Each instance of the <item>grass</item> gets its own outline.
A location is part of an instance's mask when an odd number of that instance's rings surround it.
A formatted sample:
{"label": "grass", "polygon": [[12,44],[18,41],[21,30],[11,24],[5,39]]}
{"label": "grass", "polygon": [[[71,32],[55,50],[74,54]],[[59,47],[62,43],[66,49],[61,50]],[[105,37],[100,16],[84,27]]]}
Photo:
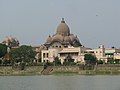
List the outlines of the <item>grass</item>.
{"label": "grass", "polygon": [[116,70],[97,70],[96,73],[96,75],[120,75],[120,71]]}
{"label": "grass", "polygon": [[76,71],[55,71],[51,73],[54,74],[64,74],[62,75],[67,74],[78,74],[78,72]]}

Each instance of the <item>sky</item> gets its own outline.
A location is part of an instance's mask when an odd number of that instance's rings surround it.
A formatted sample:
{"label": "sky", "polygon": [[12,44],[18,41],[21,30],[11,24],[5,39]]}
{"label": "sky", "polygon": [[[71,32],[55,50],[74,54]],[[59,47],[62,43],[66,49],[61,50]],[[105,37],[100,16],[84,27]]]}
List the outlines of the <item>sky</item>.
{"label": "sky", "polygon": [[114,46],[115,47],[120,48],[120,42],[119,38],[120,34],[120,4],[120,0],[0,0],[0,43],[6,36],[10,36],[10,35],[15,37],[19,40],[21,45],[25,44],[35,46],[43,44],[46,40],[49,35],[52,35],[56,33],[56,29],[59,24],[61,20],[61,18],[65,18],[65,20],[70,29],[70,32],[75,35],[80,39],[81,44],[87,47],[90,47],[95,48],[99,46],[101,44],[105,45],[105,47],[110,47]]}

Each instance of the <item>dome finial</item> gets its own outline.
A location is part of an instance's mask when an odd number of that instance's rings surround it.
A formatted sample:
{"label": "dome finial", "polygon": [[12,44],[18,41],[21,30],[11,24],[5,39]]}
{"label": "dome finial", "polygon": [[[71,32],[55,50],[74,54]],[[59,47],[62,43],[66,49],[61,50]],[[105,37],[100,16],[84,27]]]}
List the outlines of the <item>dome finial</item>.
{"label": "dome finial", "polygon": [[61,23],[65,23],[64,19],[63,17]]}

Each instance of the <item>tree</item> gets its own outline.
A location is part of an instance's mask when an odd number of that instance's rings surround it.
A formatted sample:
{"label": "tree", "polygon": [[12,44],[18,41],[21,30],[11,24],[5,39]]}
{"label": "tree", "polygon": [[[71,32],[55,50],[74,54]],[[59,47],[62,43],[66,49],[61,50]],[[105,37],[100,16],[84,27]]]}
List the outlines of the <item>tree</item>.
{"label": "tree", "polygon": [[0,58],[5,56],[7,53],[7,46],[4,44],[0,44]]}
{"label": "tree", "polygon": [[61,65],[61,62],[58,56],[54,58],[54,64],[57,65]]}
{"label": "tree", "polygon": [[111,59],[110,59],[106,62],[109,64],[114,64],[115,60],[113,58]]}
{"label": "tree", "polygon": [[41,62],[42,54],[40,50],[39,54],[38,59],[39,57],[39,62]]}
{"label": "tree", "polygon": [[103,64],[105,62],[102,60],[97,60],[97,64]]}
{"label": "tree", "polygon": [[97,59],[94,55],[90,54],[85,54],[84,57],[85,62],[86,60],[86,64],[96,64],[97,60]]}
{"label": "tree", "polygon": [[116,59],[113,61],[117,64],[120,64],[120,59]]}
{"label": "tree", "polygon": [[74,58],[73,60],[71,55],[68,55],[64,60],[63,64],[66,65],[75,65]]}
{"label": "tree", "polygon": [[20,48],[15,48],[10,51],[10,56],[13,61],[17,63],[19,62],[22,63],[26,63],[33,62],[33,61],[35,57],[35,53],[32,48],[31,46],[21,45],[23,46],[18,47]]}

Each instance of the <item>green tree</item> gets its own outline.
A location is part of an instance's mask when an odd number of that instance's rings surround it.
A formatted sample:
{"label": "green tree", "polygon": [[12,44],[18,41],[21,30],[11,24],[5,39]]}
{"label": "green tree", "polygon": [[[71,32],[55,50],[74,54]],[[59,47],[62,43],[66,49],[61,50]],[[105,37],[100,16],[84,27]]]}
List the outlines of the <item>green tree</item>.
{"label": "green tree", "polygon": [[88,64],[96,64],[97,60],[97,59],[94,55],[90,54],[86,54],[84,55],[84,59],[87,65]]}
{"label": "green tree", "polygon": [[114,59],[110,59],[106,62],[109,64],[114,64],[115,60]]}
{"label": "green tree", "polygon": [[13,61],[18,63],[18,62],[22,63],[26,63],[33,62],[35,56],[35,52],[33,50],[31,46],[21,45],[23,46],[18,47],[20,48],[15,48],[10,51],[10,56]]}
{"label": "green tree", "polygon": [[61,65],[61,62],[58,56],[54,58],[54,64],[57,65]]}
{"label": "green tree", "polygon": [[42,54],[40,50],[39,54],[38,59],[39,57],[39,62],[41,62]]}
{"label": "green tree", "polygon": [[68,55],[64,60],[63,65],[75,65],[77,63],[75,63],[73,58],[71,57],[73,56]]}
{"label": "green tree", "polygon": [[116,59],[113,61],[117,64],[120,64],[120,59]]}
{"label": "green tree", "polygon": [[5,56],[7,53],[7,46],[4,44],[0,44],[0,58]]}
{"label": "green tree", "polygon": [[105,62],[102,60],[97,60],[97,64],[103,64]]}

